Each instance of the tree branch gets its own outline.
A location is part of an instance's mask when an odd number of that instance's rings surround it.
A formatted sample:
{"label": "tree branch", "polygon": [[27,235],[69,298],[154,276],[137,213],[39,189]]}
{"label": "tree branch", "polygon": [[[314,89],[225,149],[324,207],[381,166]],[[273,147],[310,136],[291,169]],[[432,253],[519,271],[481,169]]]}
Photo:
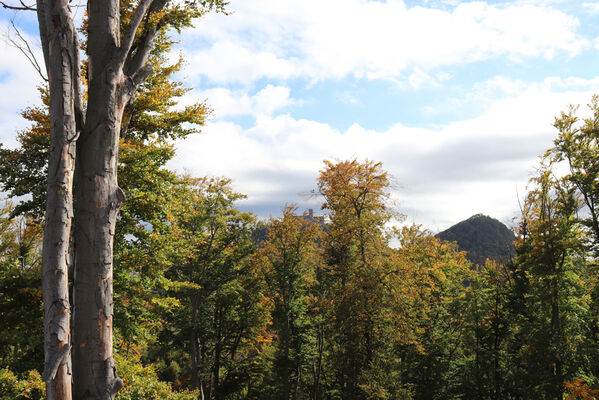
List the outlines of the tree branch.
{"label": "tree branch", "polygon": [[46,5],[44,0],[36,0],[37,7],[38,11],[37,13],[41,44],[44,57],[44,61],[46,68],[46,72],[48,72],[49,58],[48,33],[47,20],[44,12]]}
{"label": "tree branch", "polygon": [[[156,25],[146,30],[145,31],[140,38],[134,55],[131,55],[130,50],[127,56],[128,58],[124,67],[124,73],[130,76],[135,74],[146,65],[148,59],[152,48],[152,44],[157,31],[161,27],[161,23],[159,21]],[[153,0],[149,8],[146,19],[153,13],[161,11],[169,0]]]}
{"label": "tree branch", "polygon": [[72,48],[73,46],[72,52],[74,59],[71,66],[72,67],[73,85],[74,106],[76,129],[76,136],[71,140],[77,140],[84,127],[85,121],[85,114],[82,96],[81,70],[80,47],[78,38],[76,34],[73,35]]}
{"label": "tree branch", "polygon": [[26,5],[22,0],[18,1],[20,2],[21,6],[14,6],[7,4],[2,1],[0,1],[0,6],[1,4],[3,8],[7,9],[23,11],[37,11],[36,7]]}
{"label": "tree branch", "polygon": [[[135,95],[136,91],[146,78],[153,73],[153,66],[150,64],[146,64],[135,73],[128,76],[126,81],[121,90],[122,90],[120,94],[125,102],[126,100],[126,108],[128,108],[129,112],[132,112]],[[128,127],[130,120],[130,115],[129,115],[121,128],[120,132],[122,138],[125,131]]]}
{"label": "tree branch", "polygon": [[121,63],[124,63],[132,47],[135,37],[136,33],[148,10],[153,1],[154,0],[141,0],[136,9],[126,30],[124,34],[119,53],[119,59]]}
{"label": "tree branch", "polygon": [[149,76],[153,73],[153,67],[151,64],[147,64],[130,76],[129,81],[130,81],[127,89],[130,91],[129,96],[133,96],[133,95],[141,84]]}
{"label": "tree branch", "polygon": [[14,20],[11,20],[11,25],[15,32],[18,39],[22,44],[18,43],[10,37],[10,30],[7,35],[7,39],[9,43],[22,52],[25,57],[26,57],[37,72],[44,81],[48,82],[47,77],[43,74],[42,69],[37,60],[27,40],[23,36],[18,29],[14,23]]}

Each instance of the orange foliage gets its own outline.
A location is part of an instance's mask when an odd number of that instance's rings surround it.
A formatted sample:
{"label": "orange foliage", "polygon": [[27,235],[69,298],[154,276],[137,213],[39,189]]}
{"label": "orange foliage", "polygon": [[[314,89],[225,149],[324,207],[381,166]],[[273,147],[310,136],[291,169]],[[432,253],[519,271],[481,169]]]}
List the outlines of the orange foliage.
{"label": "orange foliage", "polygon": [[594,400],[599,399],[599,389],[593,389],[589,387],[583,378],[575,378],[571,381],[564,382],[564,386],[567,391],[567,400]]}

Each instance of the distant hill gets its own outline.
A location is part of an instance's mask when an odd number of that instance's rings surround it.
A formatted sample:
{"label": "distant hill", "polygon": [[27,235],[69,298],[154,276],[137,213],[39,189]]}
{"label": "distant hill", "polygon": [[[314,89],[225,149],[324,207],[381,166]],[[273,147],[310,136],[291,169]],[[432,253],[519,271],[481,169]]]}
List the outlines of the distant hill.
{"label": "distant hill", "polygon": [[486,257],[505,264],[515,253],[514,243],[515,238],[514,234],[501,222],[493,218],[481,214],[477,214],[463,221],[436,235],[440,239],[447,241],[457,242],[460,250],[468,252],[467,258],[474,264],[484,264]]}

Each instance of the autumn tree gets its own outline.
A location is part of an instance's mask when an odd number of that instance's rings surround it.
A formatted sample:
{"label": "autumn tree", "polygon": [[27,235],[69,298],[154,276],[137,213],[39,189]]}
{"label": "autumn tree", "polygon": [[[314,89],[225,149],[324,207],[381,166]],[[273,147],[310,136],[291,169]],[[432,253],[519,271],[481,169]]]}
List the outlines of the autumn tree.
{"label": "autumn tree", "polygon": [[389,206],[389,177],[380,164],[370,161],[361,162],[353,160],[333,164],[327,160],[318,180],[318,192],[325,199],[322,208],[329,211],[330,222],[325,240],[327,262],[334,280],[332,289],[334,306],[333,315],[335,337],[328,340],[334,341],[334,361],[337,366],[336,386],[344,399],[364,398],[365,394],[359,387],[361,376],[375,359],[382,342],[381,329],[385,317],[383,306],[386,299],[385,278],[390,276],[392,268],[388,256],[388,237],[385,233],[385,225],[395,214]]}
{"label": "autumn tree", "polygon": [[0,352],[0,365],[10,368],[12,372],[23,373],[29,370],[40,369],[43,365],[42,311],[40,271],[41,267],[41,256],[40,251],[42,235],[41,226],[30,219],[24,217],[14,218],[10,216],[14,209],[10,202],[6,202],[0,209],[0,294]]}
{"label": "autumn tree", "polygon": [[574,190],[553,175],[551,170],[543,164],[537,176],[531,180],[531,187],[524,205],[517,246],[517,255],[515,261],[514,278],[517,282],[518,296],[514,299],[520,303],[516,317],[521,325],[519,335],[524,372],[517,383],[520,390],[533,391],[538,397],[551,398],[562,398],[564,381],[573,379],[579,369],[587,369],[583,362],[584,352],[582,337],[586,335],[586,326],[581,317],[587,313],[588,301],[582,278],[586,262],[584,254],[584,237],[576,222],[576,211],[581,206]]}
{"label": "autumn tree", "polygon": [[599,363],[595,361],[599,355],[599,349],[597,345],[599,338],[599,278],[596,267],[599,250],[599,218],[598,214],[599,194],[599,153],[598,149],[599,133],[599,96],[594,95],[588,105],[588,113],[585,118],[579,117],[580,111],[578,106],[570,106],[568,110],[560,114],[555,120],[554,125],[558,132],[557,137],[554,141],[554,146],[547,151],[545,155],[548,159],[552,168],[565,165],[567,172],[563,173],[562,185],[573,191],[581,198],[582,208],[575,216],[576,225],[585,233],[585,249],[587,253],[585,257],[588,266],[579,272],[590,299],[586,320],[588,331],[585,342],[588,349],[584,352],[590,363],[588,379],[591,383],[596,383],[596,378],[599,374]]}
{"label": "autumn tree", "polygon": [[[309,309],[313,300],[310,289],[315,283],[315,274],[320,258],[320,252],[318,241],[322,228],[305,216],[296,214],[295,206],[284,207],[282,217],[270,220],[267,239],[257,255],[274,304],[272,316],[272,328],[276,335],[275,343],[276,349],[274,364],[275,386],[278,390],[275,397],[279,399],[300,399],[307,390],[311,376],[311,371],[314,354],[312,342],[314,338],[313,328],[309,313]],[[313,387],[312,391],[319,390]]]}
{"label": "autumn tree", "polygon": [[464,353],[465,373],[463,377],[463,389],[470,397],[487,398],[499,400],[508,396],[509,387],[508,383],[514,372],[510,367],[511,361],[507,352],[508,342],[512,337],[511,331],[515,326],[512,320],[508,304],[513,287],[510,267],[488,259],[485,264],[477,266],[475,271],[471,276],[467,293],[467,306],[464,317]]}
{"label": "autumn tree", "polygon": [[[115,230],[114,254],[116,267],[113,280],[117,291],[115,295],[115,326],[126,347],[137,341],[146,340],[152,335],[151,328],[156,321],[155,302],[151,302],[152,292],[165,283],[163,273],[167,265],[162,247],[163,236],[167,233],[167,205],[175,187],[179,185],[180,179],[164,165],[174,157],[173,139],[183,138],[198,131],[198,127],[204,123],[210,111],[203,102],[174,108],[178,99],[188,91],[181,83],[173,78],[183,65],[182,57],[174,63],[168,60],[174,42],[165,31],[157,32],[154,50],[147,61],[153,65],[155,72],[142,84],[133,101],[127,108],[127,123],[122,125],[119,149],[119,180],[128,200],[123,204]],[[42,105],[25,109],[21,114],[32,125],[19,133],[17,139],[20,146],[13,149],[0,148],[0,184],[12,197],[19,197],[19,202],[12,210],[12,215],[25,215],[36,220],[43,220],[46,189],[45,181],[50,140],[48,97],[47,89],[40,87]]]}
{"label": "autumn tree", "polygon": [[588,118],[580,119],[577,115],[578,107],[571,105],[567,112],[562,112],[555,120],[554,125],[558,131],[558,136],[554,141],[554,146],[547,151],[547,155],[552,163],[566,162],[569,170],[565,177],[564,183],[569,183],[581,196],[588,212],[588,217],[583,218],[584,225],[593,233],[595,247],[599,242],[599,165],[597,161],[599,157],[599,96],[594,94],[588,107],[591,114]]}
{"label": "autumn tree", "polygon": [[[85,103],[81,88],[82,76],[79,40],[69,3],[39,0],[37,6],[40,35],[49,84],[50,138],[46,199],[43,264],[46,369],[44,375],[50,399],[71,397],[71,371],[75,385],[75,397],[113,398],[122,384],[115,370],[112,353],[112,246],[117,213],[125,196],[117,183],[118,148],[121,126],[126,119],[126,108],[133,100],[137,89],[152,72],[152,65],[148,62],[157,33],[172,28],[179,29],[191,23],[191,19],[210,8],[222,9],[224,5],[220,0],[192,2],[188,4],[171,3],[166,0],[144,0],[134,3],[113,1],[89,4],[85,48],[87,64],[84,70],[88,84]],[[71,223],[73,215],[76,244],[73,256],[75,266],[73,332],[71,339],[68,287],[68,268],[71,258]],[[73,205],[73,197],[77,198],[75,211]],[[73,192],[76,171],[77,183]],[[121,33],[121,20],[125,26]],[[71,346],[73,365],[71,369]]]}
{"label": "autumn tree", "polygon": [[463,340],[465,320],[464,316],[468,306],[466,295],[467,290],[466,283],[471,279],[470,264],[467,260],[465,252],[459,252],[455,243],[444,242],[417,226],[403,227],[397,232],[401,245],[396,257],[397,278],[395,285],[393,306],[402,330],[402,336],[396,340],[397,346],[395,356],[403,361],[401,378],[406,386],[413,388],[413,397],[417,399],[433,398],[437,396],[444,398],[452,398],[460,394],[460,376],[463,372],[460,363],[463,359]]}
{"label": "autumn tree", "polygon": [[222,399],[234,396],[247,389],[250,373],[256,357],[256,337],[265,329],[266,315],[262,282],[250,257],[255,249],[251,234],[255,219],[251,214],[237,210],[233,205],[245,196],[233,191],[227,178],[196,178],[184,177],[180,186],[176,187],[168,209],[168,216],[171,232],[162,243],[168,254],[170,266],[164,275],[171,282],[165,293],[177,301],[168,309],[164,309],[163,325],[158,337],[160,342],[148,350],[149,357],[161,363],[168,380],[179,381],[181,385],[198,389],[204,399]]}

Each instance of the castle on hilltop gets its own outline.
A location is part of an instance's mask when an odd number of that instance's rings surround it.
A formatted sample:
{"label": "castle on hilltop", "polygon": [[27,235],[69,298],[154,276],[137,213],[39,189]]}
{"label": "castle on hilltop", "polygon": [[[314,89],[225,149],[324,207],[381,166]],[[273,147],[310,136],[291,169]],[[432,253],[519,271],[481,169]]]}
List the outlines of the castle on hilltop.
{"label": "castle on hilltop", "polygon": [[319,215],[314,215],[314,210],[310,207],[307,212],[304,212],[303,217],[303,218],[307,220],[318,224],[323,225],[325,224],[325,218],[323,215],[317,216]]}

